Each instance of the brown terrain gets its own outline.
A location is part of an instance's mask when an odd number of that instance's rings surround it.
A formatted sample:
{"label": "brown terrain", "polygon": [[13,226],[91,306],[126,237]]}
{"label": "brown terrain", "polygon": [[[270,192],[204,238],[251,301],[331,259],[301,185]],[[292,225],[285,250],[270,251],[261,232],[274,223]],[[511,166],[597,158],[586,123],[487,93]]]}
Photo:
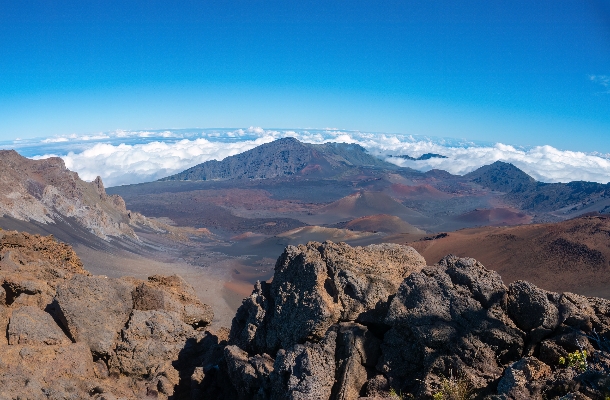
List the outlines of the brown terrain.
{"label": "brown terrain", "polygon": [[[126,277],[118,279],[88,273],[71,247],[48,237],[0,230],[0,323],[7,335],[0,342],[0,399],[228,399],[299,399],[358,400],[400,397],[423,399],[475,398],[486,399],[603,399],[610,390],[610,300],[549,292],[522,280],[505,287],[500,275],[473,259],[448,256],[432,267],[413,248],[392,243],[357,247],[329,242],[287,247],[277,261],[272,283],[259,282],[237,310],[230,329],[209,330],[213,310],[198,299],[192,287],[179,276],[152,275],[145,280]],[[559,361],[586,351],[586,367]]]}
{"label": "brown terrain", "polygon": [[547,290],[556,291],[569,291],[589,296],[598,296],[610,298],[610,217],[598,216],[590,216],[577,218],[557,223],[524,225],[511,227],[487,227],[459,230],[438,238],[430,238],[409,243],[431,264],[450,254],[462,257],[467,256],[475,258],[500,274],[507,283],[520,279],[526,279]]}

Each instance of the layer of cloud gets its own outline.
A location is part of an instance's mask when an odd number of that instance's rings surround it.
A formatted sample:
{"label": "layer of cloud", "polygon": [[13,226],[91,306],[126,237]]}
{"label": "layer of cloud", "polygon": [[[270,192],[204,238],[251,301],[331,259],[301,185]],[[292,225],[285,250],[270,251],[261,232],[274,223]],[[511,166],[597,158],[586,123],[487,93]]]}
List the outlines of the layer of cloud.
{"label": "layer of cloud", "polygon": [[[107,186],[112,186],[152,181],[176,173],[203,162],[214,159],[220,160],[282,137],[293,137],[308,143],[343,142],[360,144],[372,154],[398,165],[425,171],[432,169],[442,169],[454,174],[462,175],[482,166],[499,160],[511,163],[540,181],[549,182],[564,182],[580,180],[608,183],[610,179],[610,157],[606,155],[559,150],[550,146],[524,148],[498,143],[485,143],[443,138],[348,131],[334,129],[312,130],[266,130],[255,126],[247,129],[219,130],[142,131],[135,132],[121,131],[96,135],[96,139],[73,136],[37,144],[37,159],[55,155],[64,159],[68,168],[77,172],[84,180],[93,180],[99,174]],[[416,161],[411,161],[395,156],[404,155],[416,157],[426,153],[436,153],[447,157]],[[62,153],[61,146],[67,150]]]}

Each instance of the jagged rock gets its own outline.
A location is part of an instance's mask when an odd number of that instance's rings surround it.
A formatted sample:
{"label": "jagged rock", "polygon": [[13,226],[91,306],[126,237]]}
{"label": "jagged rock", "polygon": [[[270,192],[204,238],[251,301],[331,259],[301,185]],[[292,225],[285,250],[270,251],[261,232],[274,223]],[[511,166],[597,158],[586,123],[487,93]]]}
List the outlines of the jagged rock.
{"label": "jagged rock", "polygon": [[518,281],[510,285],[509,289],[508,308],[509,315],[520,329],[525,331],[529,331],[535,328],[552,329],[556,328],[559,323],[559,312],[556,306],[548,300],[549,294],[545,291],[528,282]]}
{"label": "jagged rock", "polygon": [[409,273],[421,270],[425,265],[424,259],[411,248],[392,244],[375,245],[353,248],[344,243],[337,244],[330,242],[321,243],[311,242],[304,246],[288,246],[276,263],[274,279],[270,286],[263,283],[257,286],[251,297],[245,300],[232,324],[230,343],[235,344],[250,352],[274,354],[278,348],[288,348],[309,339],[321,339],[330,326],[341,321],[356,321],[366,323],[382,323],[387,309],[389,297],[394,294],[402,281]]}
{"label": "jagged rock", "polygon": [[[153,377],[160,376],[167,378],[172,385],[177,385],[179,378],[178,373],[171,364],[176,361],[180,352],[184,346],[187,339],[194,336],[194,331],[190,326],[185,324],[177,313],[157,310],[145,311],[134,310],[126,327],[122,330],[121,341],[117,343],[115,352],[111,356],[109,363],[110,371],[116,371],[128,375]],[[173,394],[166,391],[165,394]]]}
{"label": "jagged rock", "polygon": [[421,272],[412,274],[405,279],[391,305],[385,322],[392,327],[384,337],[382,347],[383,355],[379,367],[392,381],[393,385],[420,396],[429,395],[439,386],[443,378],[459,372],[477,389],[486,387],[503,373],[503,364],[518,360],[524,345],[524,335],[504,313],[507,291],[498,274],[485,268],[473,259],[461,259],[451,256],[442,260],[437,266],[424,268]]}
{"label": "jagged rock", "polygon": [[337,369],[336,378],[337,381],[333,389],[333,398],[340,400],[354,399],[358,398],[370,375],[375,375],[375,367],[381,354],[380,346],[381,341],[368,331],[367,327],[356,323],[340,323],[337,335],[336,364]]}
{"label": "jagged rock", "polygon": [[8,343],[11,345],[21,344],[38,345],[58,345],[71,343],[62,330],[55,322],[49,314],[35,307],[27,306],[13,310],[7,330],[8,336]]}
{"label": "jagged rock", "polygon": [[297,344],[287,350],[278,351],[274,366],[274,370],[270,375],[271,389],[270,398],[274,400],[281,400],[288,399],[292,400],[321,399],[326,399],[330,398],[335,376],[335,354],[337,333],[333,330],[329,330],[324,338],[317,343],[307,342],[303,344]]}
{"label": "jagged rock", "polygon": [[267,378],[273,370],[274,361],[270,356],[266,354],[249,357],[247,353],[236,346],[226,346],[224,353],[224,359],[226,363],[229,376],[233,385],[241,399],[251,399],[255,397],[259,391],[264,392]]}
{"label": "jagged rock", "polygon": [[270,291],[271,285],[265,282],[256,282],[253,292],[248,298],[244,299],[241,306],[239,307],[233,320],[229,339],[229,343],[237,346],[251,353],[265,353],[267,346],[267,324],[273,311],[273,304]]}
{"label": "jagged rock", "polygon": [[[70,246],[58,243],[53,238],[0,230],[0,328],[6,333],[0,337],[0,399],[59,399],[137,399],[152,396],[159,398],[187,398],[199,387],[179,384],[183,381],[189,382],[195,368],[205,361],[221,359],[228,332],[223,332],[224,340],[188,325],[184,321],[198,326],[212,319],[211,310],[197,299],[192,288],[182,278],[155,276],[145,283],[134,278],[109,279],[102,276],[90,276]],[[160,296],[160,303],[147,302],[146,296],[137,297],[135,288],[144,284]],[[145,311],[134,310],[133,297],[144,304],[161,309]],[[174,307],[176,312],[164,310]],[[73,344],[69,336],[78,342]]]}
{"label": "jagged rock", "polygon": [[197,297],[193,288],[180,277],[176,275],[166,276],[155,275],[148,278],[148,282],[143,282],[138,285],[133,293],[134,309],[145,311],[150,310],[159,310],[172,311],[179,314],[184,322],[194,327],[201,327],[209,324],[213,319],[214,314],[211,307],[202,303]]}
{"label": "jagged rock", "polygon": [[75,275],[74,277],[58,286],[56,298],[59,316],[72,338],[77,342],[86,342],[94,354],[108,356],[111,352],[118,334],[125,325],[133,308],[132,293],[132,285],[121,280],[97,276],[88,277],[88,276]]}

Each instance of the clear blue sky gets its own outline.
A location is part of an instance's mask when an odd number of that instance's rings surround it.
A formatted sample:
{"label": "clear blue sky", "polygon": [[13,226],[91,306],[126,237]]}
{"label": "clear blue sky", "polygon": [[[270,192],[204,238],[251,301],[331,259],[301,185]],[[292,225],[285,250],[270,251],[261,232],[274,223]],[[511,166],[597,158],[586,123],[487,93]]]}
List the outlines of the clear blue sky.
{"label": "clear blue sky", "polygon": [[120,130],[203,127],[324,127],[445,136],[527,145],[549,144],[562,149],[610,152],[610,1],[430,1],[346,1],[294,1],[290,0],[202,1],[34,1],[1,1],[0,6],[0,139]]}

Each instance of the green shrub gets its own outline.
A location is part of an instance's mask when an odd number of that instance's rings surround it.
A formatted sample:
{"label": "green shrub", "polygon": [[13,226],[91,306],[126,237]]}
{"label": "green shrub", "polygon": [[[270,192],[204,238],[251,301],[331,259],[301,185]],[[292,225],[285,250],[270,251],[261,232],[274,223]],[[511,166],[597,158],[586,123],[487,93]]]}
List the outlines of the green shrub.
{"label": "green shrub", "polygon": [[433,394],[433,400],[468,400],[471,396],[472,386],[469,380],[462,374],[454,377],[451,370],[450,373],[450,377],[442,379],[440,390]]}
{"label": "green shrub", "polygon": [[586,371],[588,366],[587,361],[587,354],[586,350],[578,350],[570,353],[565,357],[559,357],[559,365],[574,368],[582,372]]}

